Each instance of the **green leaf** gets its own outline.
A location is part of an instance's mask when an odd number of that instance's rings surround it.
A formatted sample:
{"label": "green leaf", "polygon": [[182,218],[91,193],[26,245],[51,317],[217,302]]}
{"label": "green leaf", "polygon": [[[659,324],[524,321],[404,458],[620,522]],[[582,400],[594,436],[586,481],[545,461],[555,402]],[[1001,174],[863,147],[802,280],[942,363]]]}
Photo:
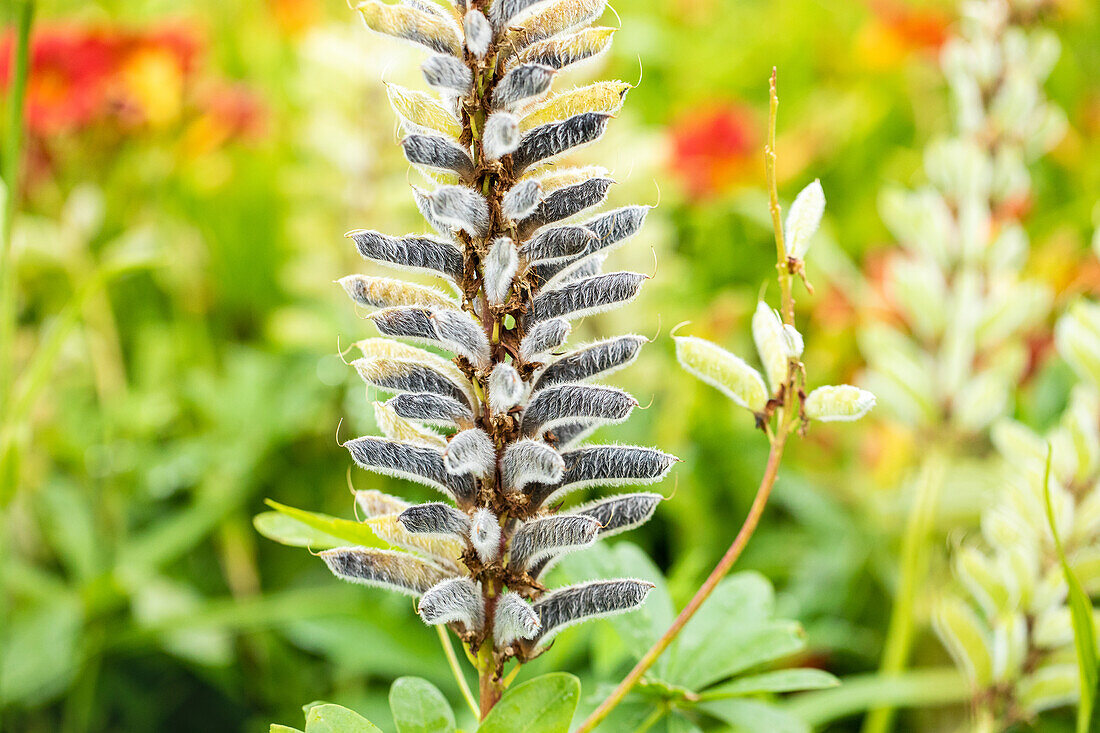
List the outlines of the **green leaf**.
{"label": "green leaf", "polygon": [[388,548],[389,545],[378,538],[367,524],[334,517],[325,514],[306,511],[281,504],[270,499],[266,499],[265,503],[277,511],[309,527],[354,545],[366,547]]}
{"label": "green leaf", "polygon": [[0,628],[0,708],[15,703],[34,706],[63,692],[76,674],[78,665],[78,636],[82,624],[80,603],[67,595],[47,599],[17,610],[10,616],[5,628]]}
{"label": "green leaf", "polygon": [[269,733],[304,733],[299,729],[279,724],[271,724],[269,728]]}
{"label": "green leaf", "polygon": [[580,681],[572,675],[558,672],[548,674],[535,678],[508,690],[481,723],[477,733],[567,733],[580,696]]}
{"label": "green leaf", "polygon": [[810,733],[810,726],[799,718],[773,705],[753,700],[726,699],[701,702],[693,707],[726,722],[738,731],[752,732],[765,731],[769,733]]}
{"label": "green leaf", "polygon": [[1095,698],[1099,677],[1096,650],[1096,631],[1091,602],[1068,563],[1055,521],[1050,490],[1050,481],[1052,454],[1052,447],[1048,442],[1044,481],[1044,496],[1048,522],[1068,589],[1068,598],[1072,619],[1079,674],[1080,696],[1077,714],[1077,733],[1087,733],[1091,728]]}
{"label": "green leaf", "polygon": [[389,701],[398,733],[450,733],[455,730],[455,721],[453,713],[445,697],[436,687],[426,680],[416,677],[406,676],[396,680],[390,688]]}
{"label": "green leaf", "polygon": [[763,693],[779,693],[830,688],[841,684],[834,675],[819,669],[786,669],[745,677],[708,689],[701,696],[704,700],[751,695]]}
{"label": "green leaf", "polygon": [[276,511],[265,511],[253,517],[253,525],[258,532],[265,537],[281,544],[297,547],[306,547],[316,550],[328,549],[347,545],[344,540],[303,523],[292,517]]}
{"label": "green leaf", "polygon": [[381,733],[379,728],[353,711],[335,704],[322,704],[311,707],[307,713],[305,733]]}

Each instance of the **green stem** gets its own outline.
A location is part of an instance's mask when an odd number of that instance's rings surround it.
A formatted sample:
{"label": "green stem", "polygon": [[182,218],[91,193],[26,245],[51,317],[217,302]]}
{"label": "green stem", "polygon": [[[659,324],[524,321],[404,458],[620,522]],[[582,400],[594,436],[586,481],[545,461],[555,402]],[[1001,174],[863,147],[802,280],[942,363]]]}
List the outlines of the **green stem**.
{"label": "green stem", "polygon": [[445,656],[466,703],[477,720],[480,716],[477,700],[475,700],[463,674],[449,637],[445,625],[437,625],[436,627]]}
{"label": "green stem", "polygon": [[769,208],[773,224],[777,253],[777,263],[778,277],[781,294],[781,315],[783,322],[789,325],[794,325],[794,304],[791,272],[787,263],[788,259],[781,215],[781,208],[779,203],[776,173],[776,156],[775,139],[778,107],[777,82],[777,71],[774,67],[769,83],[769,116],[768,135],[765,153],[766,180],[769,191]]}
{"label": "green stem", "polygon": [[[899,585],[888,628],[880,670],[882,675],[896,675],[904,670],[908,661],[914,629],[914,608],[918,590],[922,584],[927,571],[929,543],[939,492],[945,470],[945,458],[937,448],[933,448],[926,457],[919,473],[913,510],[909,515],[901,552]],[[871,710],[864,723],[861,733],[886,733],[892,728],[894,708],[888,704]]]}
{"label": "green stem", "polygon": [[927,669],[889,676],[878,674],[860,675],[842,679],[840,686],[824,690],[803,693],[791,697],[785,705],[786,710],[814,727],[822,726],[830,722],[862,712],[874,706],[886,704],[895,707],[927,707],[960,703],[970,699],[971,689],[962,673],[951,666],[937,669]]}
{"label": "green stem", "polygon": [[661,704],[638,726],[634,733],[645,733],[651,729],[658,722],[664,717],[668,710],[666,705]]}
{"label": "green stem", "polygon": [[493,642],[491,637],[483,642],[478,654],[479,690],[480,714],[479,719],[484,719],[499,700],[503,691],[501,681],[496,676]]}

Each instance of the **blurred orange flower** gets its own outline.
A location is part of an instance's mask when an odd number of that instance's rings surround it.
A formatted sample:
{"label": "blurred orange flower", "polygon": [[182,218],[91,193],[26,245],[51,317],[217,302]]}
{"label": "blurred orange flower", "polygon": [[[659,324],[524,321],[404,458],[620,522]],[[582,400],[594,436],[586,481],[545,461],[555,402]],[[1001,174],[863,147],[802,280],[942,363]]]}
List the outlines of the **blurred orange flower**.
{"label": "blurred orange flower", "polygon": [[915,6],[893,0],[870,0],[869,5],[873,15],[858,34],[855,48],[858,58],[868,67],[874,69],[886,69],[899,65],[912,53],[936,54],[948,38],[950,29],[950,17],[936,8]]}
{"label": "blurred orange flower", "polygon": [[759,127],[751,110],[747,106],[731,105],[693,113],[674,124],[671,134],[672,141],[671,166],[683,179],[692,197],[709,197],[727,190],[744,181],[748,175],[755,172],[754,166],[759,163],[760,136]]}

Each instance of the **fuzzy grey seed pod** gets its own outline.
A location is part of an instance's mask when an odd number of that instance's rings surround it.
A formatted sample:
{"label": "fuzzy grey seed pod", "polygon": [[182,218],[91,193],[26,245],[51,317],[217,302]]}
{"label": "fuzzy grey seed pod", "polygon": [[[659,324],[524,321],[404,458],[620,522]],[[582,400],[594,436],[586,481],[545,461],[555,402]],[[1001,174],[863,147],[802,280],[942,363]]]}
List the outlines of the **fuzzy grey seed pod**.
{"label": "fuzzy grey seed pod", "polygon": [[456,401],[469,404],[464,390],[447,376],[427,365],[415,362],[398,359],[372,358],[355,359],[352,364],[364,381],[380,389],[397,393],[430,393],[444,396]]}
{"label": "fuzzy grey seed pod", "polygon": [[507,237],[500,237],[495,240],[491,246],[484,261],[484,272],[483,285],[487,301],[492,305],[500,306],[504,303],[510,293],[519,264],[518,255],[513,241]]}
{"label": "fuzzy grey seed pod", "polygon": [[529,263],[554,262],[566,261],[584,252],[596,239],[595,234],[583,226],[568,225],[555,227],[545,227],[541,229],[521,246],[520,253]]}
{"label": "fuzzy grey seed pod", "polygon": [[436,625],[460,622],[470,631],[479,631],[484,626],[484,602],[482,598],[480,585],[469,578],[450,578],[430,587],[423,595],[417,605],[417,612],[428,625]]}
{"label": "fuzzy grey seed pod", "polygon": [[462,254],[452,243],[425,236],[409,235],[399,238],[386,235],[370,230],[353,230],[346,235],[354,241],[359,252],[363,258],[405,269],[416,270],[425,270],[444,275],[455,281],[461,280],[463,263]]}
{"label": "fuzzy grey seed pod", "polygon": [[483,149],[486,157],[490,160],[497,160],[513,152],[518,146],[520,141],[519,120],[515,115],[507,112],[495,112],[490,115],[486,121],[483,134]]}
{"label": "fuzzy grey seed pod", "polygon": [[448,578],[446,571],[438,565],[405,552],[348,547],[322,551],[320,555],[333,574],[345,580],[383,588],[418,597],[436,584]]}
{"label": "fuzzy grey seed pod", "polygon": [[485,198],[472,189],[464,186],[444,185],[427,195],[433,216],[439,221],[456,228],[476,237],[484,236],[489,226],[489,207]]}
{"label": "fuzzy grey seed pod", "polygon": [[629,365],[637,358],[643,344],[647,342],[647,338],[637,335],[625,335],[601,341],[582,347],[559,359],[545,369],[535,382],[534,390],[560,383],[578,383],[597,376],[604,376]]}
{"label": "fuzzy grey seed pod", "polygon": [[613,179],[600,177],[591,179],[555,190],[543,198],[532,214],[520,223],[520,232],[522,236],[542,226],[566,219],[588,209],[599,205],[605,200],[610,187],[614,183]]}
{"label": "fuzzy grey seed pod", "polygon": [[542,1],[543,0],[499,0],[491,5],[489,9],[489,16],[493,23],[494,27],[501,29],[514,17],[528,8]]}
{"label": "fuzzy grey seed pod", "polygon": [[410,533],[450,536],[466,537],[469,525],[469,519],[466,514],[445,503],[437,502],[432,502],[410,506],[397,517],[398,522]]}
{"label": "fuzzy grey seed pod", "polygon": [[355,274],[343,277],[337,281],[353,301],[367,308],[382,308],[403,305],[418,305],[428,307],[457,307],[457,302],[443,292],[435,288],[395,279]]}
{"label": "fuzzy grey seed pod", "polygon": [[430,315],[441,342],[450,350],[466,358],[478,368],[483,369],[488,367],[490,350],[488,338],[478,322],[467,312],[454,309],[433,309]]}
{"label": "fuzzy grey seed pod", "polygon": [[488,402],[491,412],[496,415],[503,415],[520,403],[524,396],[525,390],[524,381],[516,369],[509,364],[502,362],[496,365],[490,374],[488,382]]}
{"label": "fuzzy grey seed pod", "polygon": [[506,490],[523,491],[529,484],[555,484],[561,480],[564,470],[564,461],[558,452],[543,442],[526,438],[513,443],[506,449],[502,458],[502,477]]}
{"label": "fuzzy grey seed pod", "polygon": [[[449,224],[437,218],[432,211],[431,203],[430,192],[416,186],[412,186],[414,201],[418,210],[421,215],[436,232],[449,240],[453,237],[453,227]],[[452,247],[457,251],[461,262],[462,252],[452,243]],[[461,279],[461,273],[455,279]]]}
{"label": "fuzzy grey seed pod", "polygon": [[602,526],[599,532],[600,538],[608,537],[640,526],[651,518],[657,506],[663,498],[661,495],[652,493],[634,493],[614,496],[594,501],[572,509],[570,513],[594,517]]}
{"label": "fuzzy grey seed pod", "polygon": [[452,171],[463,177],[471,176],[474,170],[474,165],[467,151],[451,140],[440,135],[426,134],[413,134],[406,137],[401,143],[407,160],[411,163],[437,169]]}
{"label": "fuzzy grey seed pod", "polygon": [[537,63],[546,65],[559,70],[583,60],[592,58],[602,53],[609,48],[615,29],[603,27],[591,27],[534,43],[522,50],[516,58],[518,63]]}
{"label": "fuzzy grey seed pod", "polygon": [[662,480],[677,461],[676,457],[658,450],[639,446],[617,445],[599,445],[584,447],[562,453],[565,469],[559,483],[544,485],[530,493],[532,503],[536,505],[557,501],[567,494],[581,489],[599,486],[619,486],[652,484]]}
{"label": "fuzzy grey seed pod", "polygon": [[524,135],[522,141],[512,158],[515,173],[521,172],[529,166],[561,154],[576,147],[594,142],[604,133],[611,115],[599,112],[585,112],[561,121],[552,122],[535,128]]}
{"label": "fuzzy grey seed pod", "polygon": [[468,407],[457,400],[437,394],[423,393],[400,394],[384,403],[391,408],[398,417],[438,426],[466,425],[473,421],[474,415]]}
{"label": "fuzzy grey seed pod", "polygon": [[549,554],[557,554],[589,545],[595,541],[600,527],[599,521],[592,517],[569,515],[556,515],[535,519],[524,523],[514,534],[511,544],[509,562],[510,566],[519,570],[525,569],[531,563]]}
{"label": "fuzzy grey seed pod", "polygon": [[481,428],[471,428],[458,432],[453,436],[443,454],[445,469],[452,474],[469,474],[482,479],[491,474],[495,468],[496,453],[492,438]]}
{"label": "fuzzy grey seed pod", "polygon": [[637,295],[643,282],[648,278],[643,274],[626,272],[603,274],[568,283],[559,288],[540,293],[533,301],[527,316],[528,322],[536,322],[550,318],[565,317],[574,319],[601,312],[628,302]]}
{"label": "fuzzy grey seed pod", "polygon": [[468,94],[473,89],[473,76],[471,70],[459,59],[452,56],[442,55],[438,55],[428,58],[421,67],[424,78],[429,85],[442,91],[460,95]]}
{"label": "fuzzy grey seed pod", "polygon": [[463,503],[472,498],[476,490],[471,476],[453,476],[446,471],[441,452],[432,448],[371,436],[364,436],[349,441],[344,444],[357,464],[366,469],[384,475],[412,480],[440,491]]}
{"label": "fuzzy grey seed pod", "polygon": [[651,207],[643,205],[631,205],[604,213],[583,225],[596,235],[597,241],[587,254],[598,252],[605,252],[624,242],[639,232],[643,225]]}
{"label": "fuzzy grey seed pod", "polygon": [[482,563],[490,564],[500,557],[501,547],[501,530],[497,516],[487,508],[478,508],[471,517],[470,530],[470,542]]}
{"label": "fuzzy grey seed pod", "polygon": [[508,71],[493,91],[492,103],[494,107],[510,109],[520,102],[542,95],[548,91],[556,72],[553,68],[539,64],[522,64]]}
{"label": "fuzzy grey seed pod", "polygon": [[505,648],[518,639],[534,639],[538,634],[541,627],[540,623],[530,604],[515,592],[508,591],[499,597],[494,614],[494,643],[497,648]]}
{"label": "fuzzy grey seed pod", "polygon": [[600,426],[600,421],[580,421],[568,422],[554,426],[552,430],[548,430],[545,434],[547,438],[553,440],[558,449],[565,450],[584,440]]}
{"label": "fuzzy grey seed pod", "polygon": [[518,181],[502,198],[502,214],[510,221],[518,221],[532,215],[542,198],[542,188],[540,183],[533,179]]}
{"label": "fuzzy grey seed pod", "polygon": [[532,606],[543,628],[538,640],[542,645],[555,634],[571,625],[594,618],[608,616],[634,609],[642,604],[654,584],[645,581],[630,579],[599,580],[555,590],[544,596]]}
{"label": "fuzzy grey seed pod", "polygon": [[536,393],[523,413],[522,426],[524,434],[531,435],[551,429],[557,425],[573,422],[579,419],[607,424],[624,421],[637,404],[636,400],[624,391],[612,387],[568,384],[549,387]]}
{"label": "fuzzy grey seed pod", "polygon": [[463,21],[466,47],[475,57],[484,58],[487,52],[493,37],[493,29],[486,17],[478,10],[468,10]]}
{"label": "fuzzy grey seed pod", "polygon": [[553,318],[529,326],[526,334],[520,343],[520,356],[527,361],[532,361],[561,346],[567,339],[571,330],[571,326],[566,320],[559,318]]}

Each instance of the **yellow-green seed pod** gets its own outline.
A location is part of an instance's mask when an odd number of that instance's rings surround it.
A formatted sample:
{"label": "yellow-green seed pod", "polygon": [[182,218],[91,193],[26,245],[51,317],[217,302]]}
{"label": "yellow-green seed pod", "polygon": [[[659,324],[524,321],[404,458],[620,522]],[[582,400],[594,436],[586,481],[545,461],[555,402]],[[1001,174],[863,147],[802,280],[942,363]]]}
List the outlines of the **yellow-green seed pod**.
{"label": "yellow-green seed pod", "polygon": [[354,8],[360,12],[368,27],[377,32],[422,45],[438,53],[461,56],[463,43],[458,26],[441,15],[431,14],[407,5],[386,4],[377,0],[368,0],[359,4]]}
{"label": "yellow-green seed pod", "polygon": [[425,534],[408,532],[397,520],[396,513],[367,519],[365,522],[378,537],[393,546],[426,554],[434,559],[443,560],[457,568],[465,545],[458,540]]}
{"label": "yellow-green seed pod", "polygon": [[441,435],[429,429],[418,426],[396,415],[390,407],[380,402],[375,402],[374,406],[376,421],[382,434],[389,439],[422,444],[443,449],[446,445],[446,439]]}
{"label": "yellow-green seed pod", "polygon": [[710,342],[696,337],[675,337],[677,359],[683,368],[705,382],[718,389],[732,399],[735,403],[756,413],[764,411],[768,398],[767,389],[760,374],[742,359]]}
{"label": "yellow-green seed pod", "polygon": [[395,84],[387,84],[387,95],[394,111],[400,120],[416,127],[438,132],[456,139],[460,137],[462,130],[461,122],[438,100],[430,94],[417,90],[410,90]]}
{"label": "yellow-green seed pod", "polygon": [[520,118],[520,129],[525,131],[546,123],[565,119],[584,112],[599,112],[615,114],[622,108],[627,92],[632,88],[630,84],[620,81],[601,81],[589,85],[560,92],[532,107]]}
{"label": "yellow-green seed pod", "polygon": [[820,386],[811,392],[805,400],[804,407],[807,416],[811,419],[824,422],[833,421],[855,421],[867,414],[875,405],[876,400],[874,394],[850,385]]}
{"label": "yellow-green seed pod", "polygon": [[971,606],[961,599],[950,597],[941,600],[936,606],[933,612],[933,627],[955,660],[973,684],[983,687],[992,681],[993,664],[991,648],[990,631],[978,616]]}

